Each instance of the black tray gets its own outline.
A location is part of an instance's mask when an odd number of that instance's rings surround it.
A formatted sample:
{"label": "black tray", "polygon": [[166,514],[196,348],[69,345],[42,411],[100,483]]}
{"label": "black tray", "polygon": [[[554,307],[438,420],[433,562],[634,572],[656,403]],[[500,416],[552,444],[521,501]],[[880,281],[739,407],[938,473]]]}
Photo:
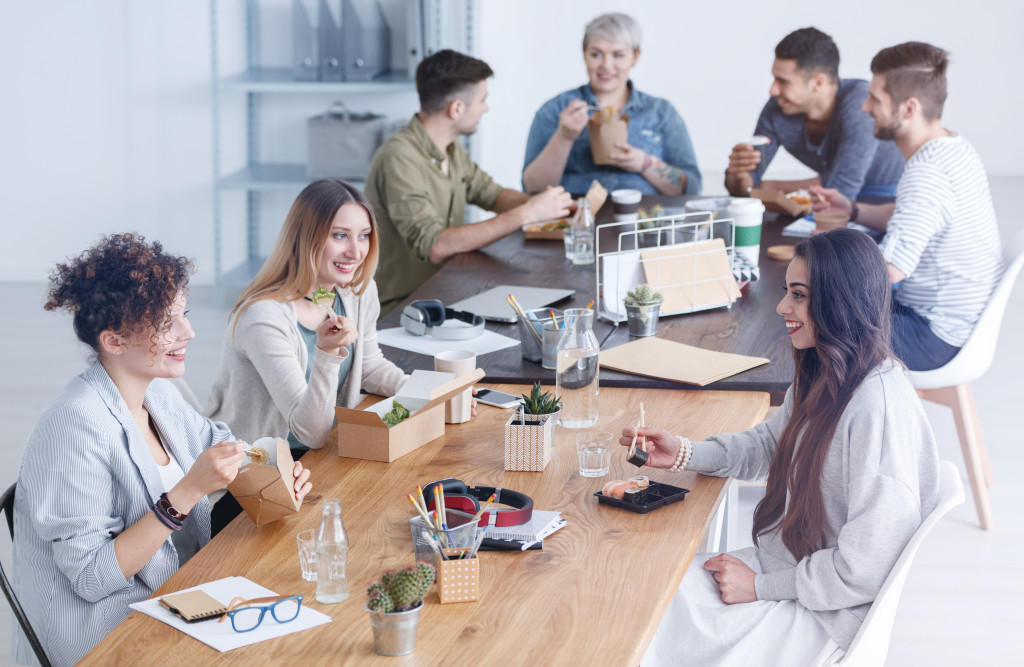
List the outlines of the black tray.
{"label": "black tray", "polygon": [[649,487],[646,503],[639,504],[606,496],[600,491],[594,494],[598,499],[600,504],[605,504],[638,513],[645,514],[661,507],[683,500],[689,489],[682,488],[660,483],[652,482]]}

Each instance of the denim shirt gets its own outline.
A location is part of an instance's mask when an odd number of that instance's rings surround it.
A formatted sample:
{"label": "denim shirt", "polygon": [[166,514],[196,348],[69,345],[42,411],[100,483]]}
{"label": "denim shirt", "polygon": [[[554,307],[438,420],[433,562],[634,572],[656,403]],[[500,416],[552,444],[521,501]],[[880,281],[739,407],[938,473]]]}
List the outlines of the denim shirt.
{"label": "denim shirt", "polygon": [[[683,120],[669,101],[639,92],[630,82],[631,94],[623,112],[629,115],[628,140],[629,144],[683,171],[687,178],[685,194],[699,194],[701,190],[701,178],[692,144]],[[585,127],[573,144],[560,184],[568,191],[574,193],[585,193],[595,178],[610,191],[623,188],[633,188],[648,194],[658,194],[656,188],[640,174],[627,172],[610,165],[598,165],[593,162],[588,131]],[[589,84],[559,94],[544,104],[535,115],[528,138],[523,169],[534,161],[557,130],[559,113],[573,100],[580,99],[595,107],[600,105]]]}

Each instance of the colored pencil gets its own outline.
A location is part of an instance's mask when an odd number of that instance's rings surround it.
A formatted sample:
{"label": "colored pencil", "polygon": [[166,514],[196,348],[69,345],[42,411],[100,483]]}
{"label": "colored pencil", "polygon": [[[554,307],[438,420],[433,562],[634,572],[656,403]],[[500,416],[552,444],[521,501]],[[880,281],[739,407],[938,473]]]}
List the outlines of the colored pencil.
{"label": "colored pencil", "polygon": [[586,309],[588,309],[592,308],[596,301],[592,300],[587,304]]}
{"label": "colored pencil", "polygon": [[560,327],[558,323],[557,318],[553,310],[554,309],[549,309],[549,312],[551,320],[555,329],[559,329]]}
{"label": "colored pencil", "polygon": [[426,521],[427,525],[430,525],[431,522],[429,517],[424,511],[416,500],[411,494],[407,494],[407,496],[414,506],[422,518]]}

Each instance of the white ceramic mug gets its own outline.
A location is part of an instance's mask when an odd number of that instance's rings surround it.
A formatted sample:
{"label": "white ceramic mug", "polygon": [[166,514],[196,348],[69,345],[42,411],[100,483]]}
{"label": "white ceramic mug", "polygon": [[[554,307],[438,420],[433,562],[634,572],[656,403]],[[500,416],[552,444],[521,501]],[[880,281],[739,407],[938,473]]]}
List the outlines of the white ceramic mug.
{"label": "white ceramic mug", "polygon": [[[454,373],[457,378],[473,371],[476,367],[476,356],[473,352],[462,350],[455,350],[442,352],[435,355],[434,371]],[[445,404],[445,421],[452,424],[468,422],[471,418],[472,398],[472,388],[470,387],[460,394],[448,400]]]}

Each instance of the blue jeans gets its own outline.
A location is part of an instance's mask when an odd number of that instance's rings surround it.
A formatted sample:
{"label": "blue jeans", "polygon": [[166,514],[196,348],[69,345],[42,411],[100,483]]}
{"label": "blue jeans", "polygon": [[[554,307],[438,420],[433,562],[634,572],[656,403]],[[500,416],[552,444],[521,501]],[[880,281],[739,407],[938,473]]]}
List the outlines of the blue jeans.
{"label": "blue jeans", "polygon": [[945,342],[935,335],[930,328],[927,320],[908,307],[896,301],[895,291],[892,302],[892,345],[895,355],[911,370],[923,371],[936,369],[948,363],[961,349]]}

